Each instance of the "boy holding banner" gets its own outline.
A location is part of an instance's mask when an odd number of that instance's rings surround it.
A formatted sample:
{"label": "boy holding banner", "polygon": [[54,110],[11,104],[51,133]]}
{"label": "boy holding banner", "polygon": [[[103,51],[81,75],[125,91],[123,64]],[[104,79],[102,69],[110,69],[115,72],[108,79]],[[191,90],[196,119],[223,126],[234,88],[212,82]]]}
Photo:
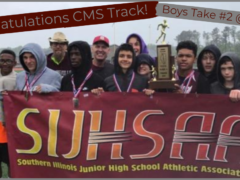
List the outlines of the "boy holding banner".
{"label": "boy holding banner", "polygon": [[[128,44],[122,44],[116,51],[114,58],[114,75],[110,76],[104,80],[106,88],[106,91],[115,92],[143,92],[147,95],[152,95],[154,92],[154,90],[148,89],[148,79],[145,77],[135,73],[134,71],[135,59],[135,54],[134,50],[132,46]],[[92,91],[94,94],[98,94],[103,92],[103,88],[93,89]]]}
{"label": "boy holding banner", "polygon": [[25,91],[26,91],[26,99],[28,99],[30,93],[31,95],[33,91],[40,93],[58,92],[60,88],[61,76],[60,74],[55,71],[48,68],[47,65],[46,57],[41,47],[37,44],[33,43],[26,44],[20,51],[19,55],[19,59],[24,71],[21,72],[17,74],[17,77],[16,90]]}

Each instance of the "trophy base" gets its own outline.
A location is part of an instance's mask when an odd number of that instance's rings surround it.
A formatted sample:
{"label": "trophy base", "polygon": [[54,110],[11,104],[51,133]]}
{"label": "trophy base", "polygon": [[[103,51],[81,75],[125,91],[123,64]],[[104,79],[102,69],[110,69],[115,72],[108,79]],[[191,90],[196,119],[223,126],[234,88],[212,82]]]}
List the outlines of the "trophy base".
{"label": "trophy base", "polygon": [[149,84],[149,88],[152,89],[156,89],[154,90],[159,89],[175,89],[175,88],[174,84],[178,84],[178,80],[157,80],[155,81],[150,81]]}

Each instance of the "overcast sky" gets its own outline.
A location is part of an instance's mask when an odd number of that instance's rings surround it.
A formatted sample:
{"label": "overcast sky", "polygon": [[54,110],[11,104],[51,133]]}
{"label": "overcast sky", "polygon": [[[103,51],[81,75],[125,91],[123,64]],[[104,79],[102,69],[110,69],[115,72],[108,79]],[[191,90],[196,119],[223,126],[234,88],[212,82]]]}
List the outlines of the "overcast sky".
{"label": "overcast sky", "polygon": [[[146,43],[154,43],[159,35],[159,31],[157,31],[157,25],[166,17],[157,17],[151,19],[131,21],[121,22],[115,24],[115,43],[114,40],[114,28],[113,23],[102,24],[98,25],[83,26],[68,28],[60,28],[47,30],[43,30],[24,32],[5,34],[0,34],[0,48],[12,47],[16,47],[30,42],[34,42],[40,44],[44,48],[50,47],[49,46],[48,38],[53,36],[54,32],[61,31],[66,35],[68,40],[71,42],[75,40],[84,40],[91,44],[92,44],[93,38],[98,35],[105,35],[110,39],[110,43],[119,44],[125,42],[127,36],[132,33],[137,33],[142,36]],[[38,12],[54,10],[58,10],[76,8],[96,6],[102,5],[117,4],[117,2],[0,2],[0,16]],[[226,26],[232,26],[227,24],[207,22],[187,20],[172,18],[167,18],[170,27],[167,31],[167,35],[166,40],[169,44],[176,45],[175,37],[184,30],[196,30],[202,33],[203,31],[210,32],[213,28],[218,27],[221,31]],[[211,8],[227,10],[239,11],[240,2],[167,2],[168,3],[191,6]],[[236,30],[240,30],[238,25]]]}

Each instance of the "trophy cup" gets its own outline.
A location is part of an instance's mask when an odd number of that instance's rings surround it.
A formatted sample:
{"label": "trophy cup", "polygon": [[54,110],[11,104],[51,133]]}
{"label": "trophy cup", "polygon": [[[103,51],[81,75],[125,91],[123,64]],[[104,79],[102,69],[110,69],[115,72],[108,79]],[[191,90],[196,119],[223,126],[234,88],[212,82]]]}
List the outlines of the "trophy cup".
{"label": "trophy cup", "polygon": [[[157,45],[157,49],[156,70],[157,77],[149,82],[149,85],[151,89],[173,89],[175,88],[174,84],[176,84],[179,82],[175,79],[175,75],[174,74],[176,69],[175,66],[174,60],[174,56],[171,56],[171,45],[165,43],[165,38],[166,34],[163,35],[165,35],[161,45]],[[161,34],[157,41],[162,37],[162,34]],[[166,19],[164,22],[166,23]],[[165,30],[165,29],[167,26],[163,29]]]}

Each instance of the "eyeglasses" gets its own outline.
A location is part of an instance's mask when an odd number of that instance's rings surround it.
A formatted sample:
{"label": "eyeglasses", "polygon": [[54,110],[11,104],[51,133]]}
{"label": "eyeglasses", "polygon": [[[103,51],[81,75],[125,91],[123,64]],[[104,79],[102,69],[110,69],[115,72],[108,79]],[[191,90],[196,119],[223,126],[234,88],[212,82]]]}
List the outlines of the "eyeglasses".
{"label": "eyeglasses", "polygon": [[4,64],[5,63],[9,65],[11,65],[14,61],[10,59],[0,59],[0,64]]}
{"label": "eyeglasses", "polygon": [[57,47],[55,46],[60,46],[62,47],[67,44],[65,43],[52,43],[52,46]]}

